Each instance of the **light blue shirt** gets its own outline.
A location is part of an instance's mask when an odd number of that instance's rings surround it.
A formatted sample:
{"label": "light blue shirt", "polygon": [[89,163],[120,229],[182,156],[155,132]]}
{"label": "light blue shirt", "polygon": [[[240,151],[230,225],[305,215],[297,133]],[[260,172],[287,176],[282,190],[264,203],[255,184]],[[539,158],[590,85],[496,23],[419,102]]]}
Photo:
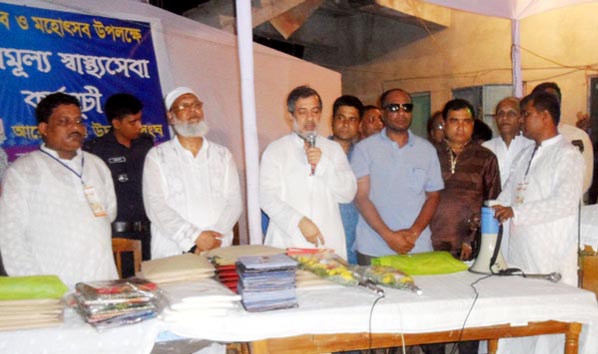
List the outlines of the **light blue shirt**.
{"label": "light blue shirt", "polygon": [[[405,229],[412,226],[426,200],[426,192],[438,191],[444,188],[441,172],[436,150],[429,142],[415,135],[410,130],[407,144],[401,148],[393,141],[388,138],[385,127],[379,134],[373,135],[357,144],[351,158],[351,166],[357,179],[370,175],[370,188],[369,197],[383,220],[390,229],[395,230]],[[367,223],[360,214],[357,226],[355,248],[359,253],[375,257],[396,254],[386,243]],[[429,227],[426,227],[418,239],[411,253],[431,251],[432,247]]]}

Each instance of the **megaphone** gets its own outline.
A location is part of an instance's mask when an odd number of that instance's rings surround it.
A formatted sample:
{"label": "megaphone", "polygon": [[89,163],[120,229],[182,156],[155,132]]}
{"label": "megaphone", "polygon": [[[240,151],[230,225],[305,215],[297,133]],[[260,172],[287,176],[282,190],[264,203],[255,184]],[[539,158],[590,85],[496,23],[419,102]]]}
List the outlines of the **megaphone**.
{"label": "megaphone", "polygon": [[478,255],[473,264],[469,269],[470,272],[481,274],[494,274],[507,269],[507,265],[500,249],[500,240],[499,236],[500,224],[494,217],[494,210],[489,207],[482,207],[481,214],[481,243]]}

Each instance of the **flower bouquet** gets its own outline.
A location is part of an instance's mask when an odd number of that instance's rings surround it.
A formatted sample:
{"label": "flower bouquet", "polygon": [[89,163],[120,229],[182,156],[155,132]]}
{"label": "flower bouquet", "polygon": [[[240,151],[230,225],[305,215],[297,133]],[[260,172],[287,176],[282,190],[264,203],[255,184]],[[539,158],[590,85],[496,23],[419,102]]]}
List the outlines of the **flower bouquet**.
{"label": "flower bouquet", "polygon": [[328,279],[336,283],[344,285],[357,285],[359,282],[359,275],[355,273],[341,257],[331,252],[325,251],[321,252],[289,254],[299,263],[300,268],[310,271],[320,277]]}
{"label": "flower bouquet", "polygon": [[412,278],[403,272],[395,268],[389,266],[373,265],[368,266],[350,265],[344,260],[330,250],[302,249],[288,249],[288,255],[293,257],[299,264],[299,268],[307,270],[315,274],[320,277],[325,278],[342,285],[361,286],[369,289],[377,293],[384,293],[377,285],[412,291],[420,295],[422,290],[416,286]]}
{"label": "flower bouquet", "polygon": [[363,278],[376,284],[392,288],[409,290],[421,295],[421,289],[415,285],[413,278],[399,270],[389,266],[369,265],[371,266],[361,267],[360,272]]}

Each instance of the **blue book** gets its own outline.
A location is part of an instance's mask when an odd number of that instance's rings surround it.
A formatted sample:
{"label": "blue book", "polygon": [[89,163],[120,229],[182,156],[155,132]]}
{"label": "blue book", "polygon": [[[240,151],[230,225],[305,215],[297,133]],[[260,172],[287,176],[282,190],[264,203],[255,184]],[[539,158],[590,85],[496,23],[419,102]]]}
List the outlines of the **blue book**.
{"label": "blue book", "polygon": [[242,256],[238,258],[238,262],[244,269],[249,270],[261,270],[265,271],[269,270],[285,268],[297,268],[297,262],[290,257],[284,254],[275,254],[277,255],[259,256]]}

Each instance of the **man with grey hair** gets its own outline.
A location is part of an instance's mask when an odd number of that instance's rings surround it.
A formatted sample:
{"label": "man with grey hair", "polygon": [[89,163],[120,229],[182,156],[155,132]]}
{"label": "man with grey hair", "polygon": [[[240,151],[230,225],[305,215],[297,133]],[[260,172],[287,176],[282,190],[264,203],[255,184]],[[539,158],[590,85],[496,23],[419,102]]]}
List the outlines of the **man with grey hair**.
{"label": "man with grey hair", "polygon": [[339,209],[339,203],[348,203],[352,201],[356,191],[356,181],[343,150],[338,143],[317,134],[321,117],[322,101],[318,93],[308,86],[301,86],[294,89],[287,98],[287,108],[292,118],[293,132],[271,143],[262,154],[260,176],[260,201],[262,209],[270,218],[265,244],[281,248],[296,247],[308,248],[321,247],[333,249],[337,254],[346,259],[345,235]]}
{"label": "man with grey hair", "polygon": [[520,111],[520,100],[515,97],[506,97],[497,104],[494,119],[500,134],[500,136],[483,143],[482,145],[492,151],[497,156],[502,186],[504,186],[508,178],[511,164],[520,151],[533,144],[533,141],[525,137],[521,134],[520,123],[521,116]]}
{"label": "man with grey hair", "polygon": [[[506,97],[497,104],[494,119],[500,134],[501,135],[483,143],[482,145],[493,152],[497,158],[498,162],[502,188],[505,186],[511,170],[511,165],[514,159],[521,151],[535,143],[521,134],[521,125],[520,100],[515,97]],[[501,247],[504,256],[508,257],[509,237],[509,221],[503,228]]]}
{"label": "man with grey hair", "polygon": [[168,121],[175,133],[175,138],[151,149],[146,157],[143,175],[143,198],[147,214],[151,222],[152,243],[151,248],[152,259],[175,255],[191,251],[197,253],[215,248],[232,244],[234,226],[242,212],[242,199],[238,173],[232,155],[228,149],[204,138],[209,128],[204,118],[203,103],[192,89],[185,87],[178,87],[166,95],[165,100]]}

